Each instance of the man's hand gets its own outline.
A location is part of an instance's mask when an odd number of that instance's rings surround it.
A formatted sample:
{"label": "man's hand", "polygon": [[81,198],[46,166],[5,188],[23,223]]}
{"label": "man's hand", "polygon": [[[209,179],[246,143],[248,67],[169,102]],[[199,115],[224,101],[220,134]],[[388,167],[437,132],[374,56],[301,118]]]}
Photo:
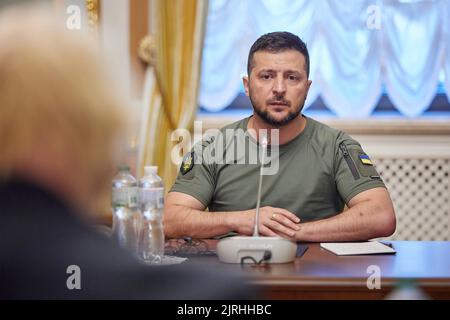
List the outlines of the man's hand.
{"label": "man's hand", "polygon": [[297,241],[320,242],[351,241],[365,241],[370,239],[390,236],[395,232],[396,226],[396,220],[394,208],[387,189],[379,187],[361,192],[352,198],[348,203],[348,209],[339,214],[328,218],[310,222],[302,223],[300,231],[295,236]]}
{"label": "man's hand", "polygon": [[[285,209],[266,206],[259,209],[259,234],[265,236],[280,236],[290,238],[294,237],[295,233],[300,229],[299,225],[300,219],[294,214]],[[236,226],[236,231],[241,234],[246,235],[253,235],[256,208],[251,210],[245,211],[242,213],[246,218],[241,221],[247,222],[242,224],[237,221]]]}
{"label": "man's hand", "polygon": [[[249,236],[253,234],[255,219],[255,209],[242,211],[224,212],[211,212],[205,211],[205,206],[197,199],[189,195],[177,192],[170,192],[166,198],[164,210],[164,217],[165,233],[167,237],[178,238],[188,236],[195,238],[210,238],[222,235],[232,231]],[[297,231],[300,230],[299,224],[300,220],[297,216],[285,209],[267,206],[260,208],[259,215],[259,233],[263,236],[281,236],[287,238],[292,238]]]}

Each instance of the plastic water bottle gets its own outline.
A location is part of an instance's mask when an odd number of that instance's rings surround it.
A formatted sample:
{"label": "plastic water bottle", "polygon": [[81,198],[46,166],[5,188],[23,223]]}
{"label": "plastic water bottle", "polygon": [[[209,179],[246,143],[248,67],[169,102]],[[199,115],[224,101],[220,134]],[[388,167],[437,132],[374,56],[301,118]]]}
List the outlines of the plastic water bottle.
{"label": "plastic water bottle", "polygon": [[118,174],[114,178],[112,182],[112,199],[113,221],[113,237],[120,245],[129,250],[134,254],[136,253],[139,228],[140,224],[140,214],[138,204],[138,192],[136,179],[131,175],[129,166],[120,166]]}
{"label": "plastic water bottle", "polygon": [[163,216],[164,194],[164,187],[162,179],[157,174],[157,166],[146,166],[144,169],[144,175],[139,181],[139,202],[142,215],[140,236],[138,248],[138,256],[146,262],[154,264],[161,263],[164,255],[164,243]]}

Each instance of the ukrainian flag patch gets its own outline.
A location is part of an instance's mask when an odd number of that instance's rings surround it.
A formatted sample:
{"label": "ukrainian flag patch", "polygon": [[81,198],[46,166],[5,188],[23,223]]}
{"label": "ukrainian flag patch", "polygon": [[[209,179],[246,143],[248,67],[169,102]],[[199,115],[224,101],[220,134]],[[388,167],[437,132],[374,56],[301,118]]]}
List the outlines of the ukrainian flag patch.
{"label": "ukrainian flag patch", "polygon": [[373,164],[368,155],[364,154],[360,154],[359,157],[360,161],[365,165],[370,165],[372,166]]}

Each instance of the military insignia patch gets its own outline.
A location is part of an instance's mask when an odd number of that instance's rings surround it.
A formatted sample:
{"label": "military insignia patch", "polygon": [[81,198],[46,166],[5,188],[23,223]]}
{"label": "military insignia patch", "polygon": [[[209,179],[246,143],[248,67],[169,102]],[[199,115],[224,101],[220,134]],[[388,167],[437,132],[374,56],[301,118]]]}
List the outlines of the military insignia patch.
{"label": "military insignia patch", "polygon": [[193,168],[194,164],[194,152],[190,152],[185,155],[181,164],[180,171],[182,174],[183,175],[184,175],[190,171]]}
{"label": "military insignia patch", "polygon": [[363,163],[364,165],[368,165],[372,166],[373,165],[369,157],[365,154],[361,154],[358,156],[362,164]]}

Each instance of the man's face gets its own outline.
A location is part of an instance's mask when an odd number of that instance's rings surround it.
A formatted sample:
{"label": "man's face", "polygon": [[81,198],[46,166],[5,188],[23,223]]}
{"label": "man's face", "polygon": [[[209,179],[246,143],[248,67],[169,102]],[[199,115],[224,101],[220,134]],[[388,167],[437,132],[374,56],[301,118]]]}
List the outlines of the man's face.
{"label": "man's face", "polygon": [[243,79],[246,94],[250,99],[256,114],[260,116],[266,123],[279,127],[285,125],[298,116],[303,108],[311,82],[307,77],[305,66],[305,59],[302,53],[295,50],[288,50],[277,53],[273,53],[262,51],[256,52],[253,57],[254,61],[254,66],[249,77]]}

